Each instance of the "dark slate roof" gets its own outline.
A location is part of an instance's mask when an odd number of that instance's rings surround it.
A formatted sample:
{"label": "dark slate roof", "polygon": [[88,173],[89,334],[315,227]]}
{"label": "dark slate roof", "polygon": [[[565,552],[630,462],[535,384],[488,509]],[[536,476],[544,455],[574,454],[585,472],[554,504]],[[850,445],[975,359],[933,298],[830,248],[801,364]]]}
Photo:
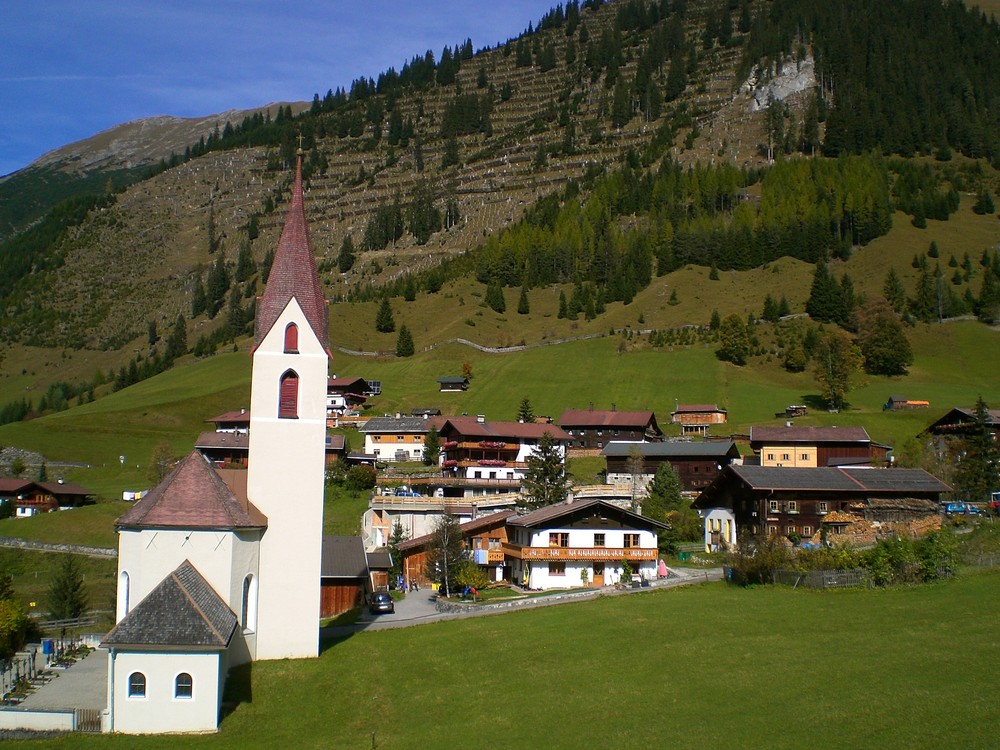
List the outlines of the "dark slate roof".
{"label": "dark slate roof", "polygon": [[[960,431],[967,428],[975,418],[975,408],[954,407],[927,428],[926,432],[945,432],[953,430]],[[989,426],[994,427],[1000,426],[1000,409],[987,409],[987,417]]]}
{"label": "dark slate roof", "polygon": [[422,433],[427,431],[426,419],[422,417],[402,417],[398,418],[388,417],[376,417],[369,419],[359,430],[363,433]]}
{"label": "dark slate roof", "polygon": [[361,536],[323,536],[322,542],[321,561],[321,577],[352,578],[365,578],[368,574],[367,560]]}
{"label": "dark slate roof", "polygon": [[392,565],[392,558],[390,552],[386,549],[380,549],[366,554],[368,566],[369,570],[387,571],[391,569]]}
{"label": "dark slate roof", "polygon": [[726,457],[735,447],[735,442],[730,441],[672,442],[660,442],[644,443],[617,441],[609,442],[602,451],[601,455],[613,457],[629,457],[632,448],[636,447],[644,457],[674,457],[681,458],[702,456],[716,458]]}
{"label": "dark slate roof", "polygon": [[450,376],[438,378],[438,382],[444,384],[451,384],[468,383],[468,378],[461,376]]}
{"label": "dark slate roof", "polygon": [[948,492],[951,488],[922,469],[880,468],[803,467],[772,467],[736,465],[727,468],[753,489],[764,490],[772,489],[781,490],[814,490],[856,492],[861,491],[912,492]]}
{"label": "dark slate roof", "polygon": [[539,527],[552,526],[554,522],[567,516],[580,515],[594,515],[598,513],[627,520],[636,525],[650,527],[667,528],[667,525],[599,499],[591,499],[579,501],[568,501],[547,506],[518,517],[509,519],[508,524],[515,526],[530,527]]}
{"label": "dark slate roof", "polygon": [[241,502],[227,484],[213,469],[201,453],[194,451],[181,461],[165,479],[117,520],[117,527],[147,528],[151,527],[197,529],[207,528],[220,529],[255,528],[267,526],[265,517],[250,502]]}
{"label": "dark slate roof", "polygon": [[169,575],[125,616],[106,637],[101,645],[105,647],[167,647],[200,650],[221,650],[227,648],[238,623],[238,618],[189,561],[185,560],[176,570]]}
{"label": "dark slate roof", "polygon": [[295,179],[290,205],[263,296],[258,300],[257,307],[254,346],[258,347],[292,298],[296,299],[320,343],[326,348],[328,344],[327,306],[317,272],[316,262],[312,250],[304,210],[300,156],[297,161]]}
{"label": "dark slate roof", "polygon": [[870,444],[871,440],[865,428],[858,426],[786,426],[782,427],[762,426],[750,426],[750,443],[757,443],[828,443],[832,442],[841,443],[850,442]]}

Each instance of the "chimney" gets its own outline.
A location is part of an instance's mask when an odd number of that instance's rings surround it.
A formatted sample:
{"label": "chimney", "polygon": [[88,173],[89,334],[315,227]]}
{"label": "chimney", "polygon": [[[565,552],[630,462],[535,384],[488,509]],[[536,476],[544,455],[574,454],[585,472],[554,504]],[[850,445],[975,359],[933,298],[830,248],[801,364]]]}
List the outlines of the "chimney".
{"label": "chimney", "polygon": [[589,410],[592,411],[594,410],[594,406],[593,402],[590,402],[589,405]]}
{"label": "chimney", "polygon": [[611,405],[611,411],[614,412],[616,411],[616,405],[617,404],[613,403]]}
{"label": "chimney", "polygon": [[246,413],[246,409],[245,407],[241,407],[240,412],[241,415],[243,415]]}
{"label": "chimney", "polygon": [[478,423],[485,423],[486,419],[485,415],[483,414],[478,414],[476,418]]}

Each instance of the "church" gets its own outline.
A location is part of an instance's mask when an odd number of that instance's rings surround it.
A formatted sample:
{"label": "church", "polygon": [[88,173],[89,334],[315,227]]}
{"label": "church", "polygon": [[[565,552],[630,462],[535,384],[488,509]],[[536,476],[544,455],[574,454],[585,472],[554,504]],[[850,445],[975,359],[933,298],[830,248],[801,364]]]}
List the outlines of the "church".
{"label": "church", "polygon": [[116,521],[119,540],[116,624],[101,645],[108,649],[108,707],[104,720],[104,730],[126,734],[217,731],[226,676],[231,668],[250,661],[318,657],[327,385],[330,354],[327,343],[327,303],[323,296],[305,220],[300,152],[289,209],[263,296],[258,299],[252,359],[249,470],[221,476],[197,450],[183,459],[165,479]]}

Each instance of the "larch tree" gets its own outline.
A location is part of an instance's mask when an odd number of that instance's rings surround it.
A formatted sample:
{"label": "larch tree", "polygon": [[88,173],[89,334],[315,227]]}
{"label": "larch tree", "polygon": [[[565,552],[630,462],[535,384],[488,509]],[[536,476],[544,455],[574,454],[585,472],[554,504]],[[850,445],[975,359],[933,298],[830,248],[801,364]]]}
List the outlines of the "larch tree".
{"label": "larch tree", "polygon": [[862,372],[864,357],[857,345],[844,334],[830,329],[821,335],[813,353],[814,375],[821,389],[821,395],[830,408],[839,410],[845,405],[847,394],[856,383]]}

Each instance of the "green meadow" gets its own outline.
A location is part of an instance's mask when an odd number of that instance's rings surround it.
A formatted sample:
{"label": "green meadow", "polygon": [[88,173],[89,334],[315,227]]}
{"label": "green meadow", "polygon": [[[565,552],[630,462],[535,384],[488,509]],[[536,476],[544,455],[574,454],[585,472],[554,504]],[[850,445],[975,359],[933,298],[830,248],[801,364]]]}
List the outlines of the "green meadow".
{"label": "green meadow", "polygon": [[[327,643],[319,660],[260,662],[234,679],[232,698],[241,700],[215,735],[184,737],[184,747],[237,748],[262,746],[306,748],[629,748],[633,747],[848,748],[996,748],[996,723],[1000,718],[997,623],[1000,619],[1000,573],[970,572],[948,582],[892,589],[813,592],[780,587],[733,588],[721,583],[614,597],[523,612],[354,635]],[[77,735],[25,744],[31,747],[172,748],[177,737],[106,737]]]}
{"label": "green meadow", "polygon": [[[676,403],[716,403],[729,411],[729,423],[721,434],[746,434],[751,425],[783,423],[774,416],[789,404],[818,403],[818,388],[810,373],[787,373],[776,359],[739,367],[717,360],[712,343],[652,350],[637,336],[608,335],[598,338],[537,347],[514,353],[491,354],[460,344],[446,344],[409,358],[351,356],[335,351],[330,372],[382,381],[382,395],[372,400],[370,414],[406,412],[415,407],[440,407],[445,414],[484,414],[491,420],[514,420],[522,397],[530,398],[535,413],[557,419],[566,408],[652,409],[668,435],[678,432],[668,421]],[[166,441],[179,456],[191,450],[199,432],[212,427],[205,420],[220,412],[248,405],[250,360],[246,350],[185,362],[165,373],[93,402],[34,420],[0,427],[0,443],[40,451],[50,462],[80,462],[90,468],[52,467],[49,472],[82,483],[108,499],[121,498],[121,490],[147,487],[146,468],[155,445]],[[971,406],[980,394],[989,404],[1000,404],[1000,350],[997,330],[970,320],[918,326],[909,331],[917,359],[905,378],[867,377],[849,394],[850,408],[836,415],[814,408],[797,424],[864,425],[875,440],[895,445],[914,436],[954,405]],[[893,413],[881,411],[890,393],[931,401],[930,409]],[[472,368],[471,386],[467,392],[439,393],[437,378],[461,373],[465,364]],[[350,448],[361,448],[361,435],[348,433]]]}

